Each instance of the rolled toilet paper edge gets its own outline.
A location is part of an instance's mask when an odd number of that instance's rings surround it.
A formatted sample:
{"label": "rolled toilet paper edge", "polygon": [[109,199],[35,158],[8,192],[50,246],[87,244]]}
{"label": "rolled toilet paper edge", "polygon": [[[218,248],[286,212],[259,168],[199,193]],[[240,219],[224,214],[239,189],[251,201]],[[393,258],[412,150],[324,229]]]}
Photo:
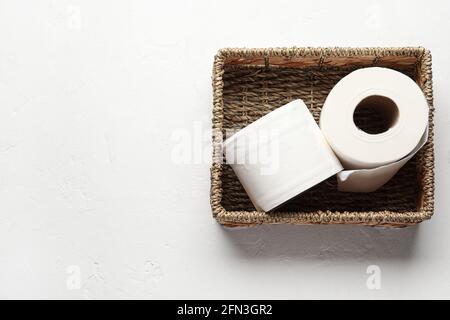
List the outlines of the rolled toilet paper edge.
{"label": "rolled toilet paper edge", "polygon": [[428,134],[429,128],[427,126],[423,135],[416,147],[405,157],[395,162],[375,168],[369,169],[345,170],[342,171],[337,174],[338,191],[345,192],[357,192],[364,193],[373,192],[379,189],[391,179],[428,141]]}
{"label": "rolled toilet paper edge", "polygon": [[[274,200],[268,205],[261,207],[262,211],[269,212],[274,210],[285,204],[294,198],[305,192],[324,181],[342,171],[343,168],[338,161],[326,171],[322,171],[320,175],[315,176],[315,180],[310,180],[302,184],[298,184],[297,187],[293,188],[291,191],[283,193],[283,197],[278,199]],[[252,201],[255,207],[257,207]]]}

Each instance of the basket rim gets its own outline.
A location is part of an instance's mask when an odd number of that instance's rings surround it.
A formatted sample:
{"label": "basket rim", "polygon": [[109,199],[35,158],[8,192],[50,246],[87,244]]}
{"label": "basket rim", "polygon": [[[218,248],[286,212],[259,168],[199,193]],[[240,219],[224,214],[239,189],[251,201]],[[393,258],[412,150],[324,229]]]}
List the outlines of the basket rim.
{"label": "basket rim", "polygon": [[310,212],[277,212],[268,214],[264,212],[252,211],[227,211],[221,204],[222,196],[221,179],[222,167],[220,163],[222,138],[221,134],[212,136],[213,148],[211,174],[210,202],[213,215],[219,223],[227,225],[253,225],[266,223],[273,224],[354,224],[400,226],[418,223],[431,218],[434,212],[434,163],[433,120],[434,113],[432,79],[432,69],[431,52],[423,47],[287,47],[276,47],[274,48],[225,48],[219,49],[214,59],[212,82],[213,86],[213,115],[212,122],[213,132],[222,132],[223,124],[223,76],[227,58],[244,57],[244,58],[261,57],[267,58],[280,56],[287,57],[313,57],[321,59],[328,57],[344,57],[373,56],[375,61],[379,58],[391,56],[400,56],[415,57],[417,61],[416,68],[420,83],[430,108],[429,117],[429,140],[423,148],[423,154],[428,156],[427,162],[422,169],[422,197],[419,201],[421,207],[416,211],[397,212],[388,210],[376,211],[331,211],[327,210]]}
{"label": "basket rim", "polygon": [[220,58],[241,57],[274,57],[278,56],[295,57],[345,57],[368,56],[386,57],[387,56],[407,56],[420,58],[429,51],[423,47],[368,47],[297,47],[292,47],[255,48],[235,47],[220,48],[216,55],[216,59]]}

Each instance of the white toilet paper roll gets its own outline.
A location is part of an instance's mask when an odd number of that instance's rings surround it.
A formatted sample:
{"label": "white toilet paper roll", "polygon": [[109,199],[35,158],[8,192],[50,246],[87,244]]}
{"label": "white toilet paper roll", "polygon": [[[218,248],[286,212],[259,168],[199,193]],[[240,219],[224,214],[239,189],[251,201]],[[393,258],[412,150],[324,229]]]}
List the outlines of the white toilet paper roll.
{"label": "white toilet paper roll", "polygon": [[304,191],[342,170],[342,166],[328,145],[319,128],[303,101],[295,100],[269,113],[233,135],[224,142],[224,152],[227,163],[230,164],[257,210],[269,211],[275,208]]}
{"label": "white toilet paper roll", "polygon": [[[386,68],[374,67],[356,70],[340,80],[330,92],[323,106],[320,121],[320,127],[328,142],[346,169],[338,174],[338,187],[340,191],[357,192],[373,192],[387,182],[422,146],[426,141],[427,137],[426,132],[429,108],[422,91],[414,81],[402,73]],[[380,133],[368,133],[356,126],[354,119],[355,111],[359,110],[364,113],[364,109],[371,109],[382,117],[387,130]]]}

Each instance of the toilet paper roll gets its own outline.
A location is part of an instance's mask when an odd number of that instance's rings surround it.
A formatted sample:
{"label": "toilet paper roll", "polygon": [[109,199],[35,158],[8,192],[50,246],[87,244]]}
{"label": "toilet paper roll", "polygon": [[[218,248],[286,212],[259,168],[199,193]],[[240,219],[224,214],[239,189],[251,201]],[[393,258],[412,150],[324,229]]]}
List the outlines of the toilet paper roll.
{"label": "toilet paper roll", "polygon": [[304,191],[342,170],[342,166],[330,148],[308,109],[302,100],[295,100],[273,111],[234,134],[224,142],[224,151],[226,162],[230,164],[257,210],[270,211]]}
{"label": "toilet paper roll", "polygon": [[[330,92],[323,106],[320,119],[320,127],[328,142],[346,170],[338,173],[338,187],[339,191],[356,192],[371,192],[376,190],[388,181],[423,145],[426,141],[429,108],[422,91],[414,81],[402,73],[386,68],[375,67],[356,70],[340,80]],[[370,111],[376,113],[385,125],[384,132],[366,132],[355,124],[357,113]],[[376,119],[367,119],[368,123]]]}

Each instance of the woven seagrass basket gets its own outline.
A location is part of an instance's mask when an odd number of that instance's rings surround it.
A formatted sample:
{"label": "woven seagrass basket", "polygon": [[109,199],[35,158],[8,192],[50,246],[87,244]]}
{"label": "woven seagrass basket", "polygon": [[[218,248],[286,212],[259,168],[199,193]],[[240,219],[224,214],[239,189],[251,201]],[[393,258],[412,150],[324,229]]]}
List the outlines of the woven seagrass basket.
{"label": "woven seagrass basket", "polygon": [[[434,206],[433,94],[432,87],[431,53],[422,47],[406,47],[402,48],[283,48],[261,49],[220,49],[215,58],[213,72],[213,163],[211,169],[211,203],[213,215],[219,223],[228,226],[248,226],[266,223],[273,224],[354,224],[402,227],[418,223],[432,217]],[[318,122],[323,103],[332,87],[343,77],[355,69],[373,66],[386,67],[400,71],[415,80],[424,93],[429,105],[429,138],[426,144],[389,182],[376,192],[368,193],[346,193],[337,191],[335,176],[308,190],[274,211],[269,213],[256,211],[230,166],[223,162],[221,146],[227,129],[240,129],[273,110],[295,99],[302,99]]]}

